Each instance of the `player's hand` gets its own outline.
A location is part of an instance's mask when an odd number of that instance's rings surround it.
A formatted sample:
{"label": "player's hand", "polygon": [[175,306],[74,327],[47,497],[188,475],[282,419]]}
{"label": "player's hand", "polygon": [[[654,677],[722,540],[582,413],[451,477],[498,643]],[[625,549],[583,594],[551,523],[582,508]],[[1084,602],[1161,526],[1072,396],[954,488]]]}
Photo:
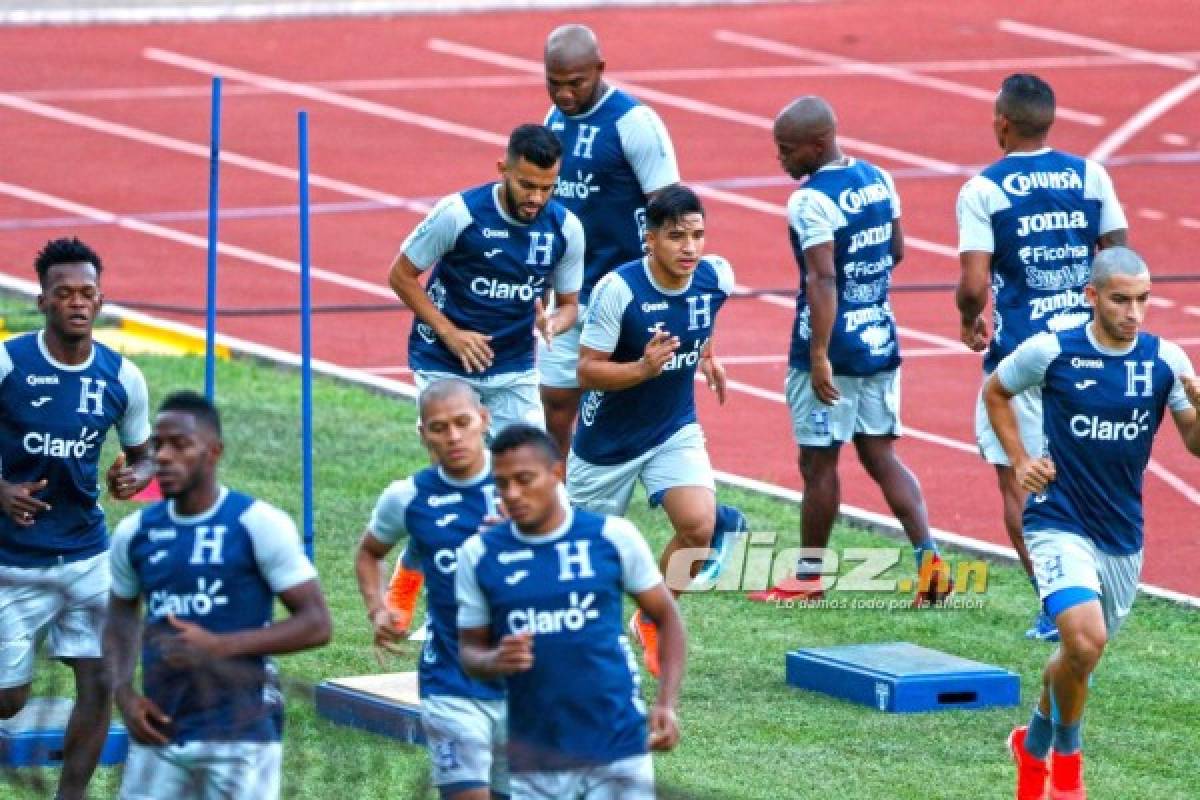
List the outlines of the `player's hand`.
{"label": "player's hand", "polygon": [[0,510],[20,527],[32,527],[38,513],[51,510],[51,506],[33,495],[41,491],[47,486],[46,478],[36,482],[12,483],[0,479]]}
{"label": "player's hand", "polygon": [[970,325],[964,322],[960,324],[960,339],[971,351],[982,352],[987,348],[990,341],[990,337],[987,324],[983,317],[979,316]]}
{"label": "player's hand", "polygon": [[226,657],[223,644],[223,638],[194,623],[179,619],[173,614],[167,614],[167,621],[177,632],[173,635],[163,636],[161,643],[163,659],[169,666],[179,669],[187,669],[211,663],[213,659]]}
{"label": "player's hand", "polygon": [[551,346],[554,338],[558,334],[555,315],[546,311],[542,298],[535,298],[535,327],[541,336],[547,348]]}
{"label": "player's hand", "polygon": [[726,400],[726,373],[724,367],[712,356],[703,356],[699,362],[699,368],[710,390],[716,393],[719,402],[722,406]]}
{"label": "player's hand", "polygon": [[654,378],[661,374],[666,365],[680,345],[680,340],[663,329],[658,329],[647,343],[640,361],[645,379]]}
{"label": "player's hand", "polygon": [[1042,494],[1050,482],[1056,478],[1056,469],[1052,460],[1046,456],[1034,459],[1029,459],[1015,466],[1015,472],[1018,483],[1024,490],[1033,494]]}
{"label": "player's hand", "polygon": [[129,734],[139,744],[154,746],[164,746],[170,743],[167,726],[171,724],[171,718],[167,715],[151,700],[139,694],[131,688],[127,687],[116,692],[116,704]]}
{"label": "player's hand", "polygon": [[373,632],[373,639],[377,657],[382,664],[384,654],[402,655],[406,652],[404,645],[409,626],[405,624],[389,609],[385,607],[374,610],[369,617]]}
{"label": "player's hand", "polygon": [[1194,408],[1200,411],[1200,377],[1194,376],[1181,376],[1181,381],[1188,399]]}
{"label": "player's hand", "polygon": [[680,732],[677,717],[673,709],[656,705],[651,709],[648,720],[648,748],[653,751],[669,751],[676,746],[680,738]]}
{"label": "player's hand", "polygon": [[493,363],[494,355],[489,343],[492,336],[476,332],[453,328],[441,337],[443,342],[450,351],[459,358],[465,373],[484,372]]}
{"label": "player's hand", "polygon": [[505,676],[530,670],[534,665],[533,642],[533,634],[528,632],[514,634],[509,634],[502,638],[493,652],[492,668],[494,672]]}
{"label": "player's hand", "polygon": [[823,404],[832,406],[836,404],[840,398],[840,393],[834,381],[832,366],[827,357],[812,357],[810,379],[814,392]]}
{"label": "player's hand", "polygon": [[122,451],[116,457],[106,473],[106,481],[109,494],[117,500],[129,500],[136,494],[140,487],[138,477],[132,468],[126,465],[126,454]]}

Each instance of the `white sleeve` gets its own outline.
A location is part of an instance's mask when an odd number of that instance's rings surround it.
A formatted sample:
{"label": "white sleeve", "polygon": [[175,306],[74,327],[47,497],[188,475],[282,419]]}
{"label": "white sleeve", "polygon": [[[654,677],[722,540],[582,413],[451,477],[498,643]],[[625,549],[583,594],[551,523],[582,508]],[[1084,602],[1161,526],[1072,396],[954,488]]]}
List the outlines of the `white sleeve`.
{"label": "white sleeve", "polygon": [[389,545],[394,545],[409,534],[405,526],[406,511],[416,494],[415,484],[412,477],[404,480],[391,483],[381,494],[377,501],[368,524],[368,528],[373,537],[382,543]]}
{"label": "white sleeve", "polygon": [[401,252],[419,269],[423,271],[432,267],[444,255],[452,249],[459,235],[471,223],[471,216],[461,195],[455,194],[445,197],[437,203],[418,227],[414,229],[401,245]]}
{"label": "white sleeve", "polygon": [[1028,339],[1000,362],[996,369],[995,373],[1001,385],[1009,392],[1015,395],[1029,388],[1042,385],[1049,365],[1062,351],[1056,334],[1044,331]]}
{"label": "white sleeve", "polygon": [[956,212],[959,235],[959,252],[977,251],[991,253],[995,251],[994,233],[991,218],[993,213],[1011,205],[1003,193],[993,182],[982,176],[975,176],[965,183],[959,193],[956,206]]}
{"label": "white sleeve", "polygon": [[13,371],[13,364],[10,356],[4,343],[0,341],[0,383]]}
{"label": "white sleeve", "polygon": [[299,534],[293,521],[285,512],[262,501],[257,501],[241,516],[241,521],[249,534],[259,570],[275,594],[279,594],[317,577],[317,572],[303,552]]}
{"label": "white sleeve", "polygon": [[620,334],[623,315],[633,297],[631,289],[616,273],[608,273],[596,286],[589,301],[586,317],[580,338],[580,346],[611,354],[616,348]]}
{"label": "white sleeve", "polygon": [[139,368],[127,358],[123,358],[119,374],[119,380],[125,391],[127,398],[127,404],[123,415],[117,424],[119,440],[123,446],[137,446],[146,442],[150,437],[152,431],[148,420],[148,391],[144,377]]}
{"label": "white sleeve", "polygon": [[457,552],[457,566],[455,572],[455,592],[458,605],[457,624],[459,628],[475,628],[487,626],[491,621],[490,607],[487,600],[479,586],[476,573],[476,567],[485,552],[485,546],[481,535],[475,534],[466,540]]}
{"label": "white sleeve", "polygon": [[680,181],[676,157],[673,146],[666,129],[656,112],[648,106],[638,105],[631,109],[617,121],[616,126],[624,155],[636,176],[643,193],[648,194]]}
{"label": "white sleeve", "polygon": [[1189,358],[1180,346],[1174,343],[1164,340],[1160,340],[1159,356],[1171,369],[1175,377],[1172,387],[1168,396],[1168,405],[1171,410],[1177,412],[1193,407],[1186,394],[1181,377],[1188,376],[1194,376],[1195,372]]}
{"label": "white sleeve", "polygon": [[654,587],[661,583],[663,579],[655,560],[644,538],[632,522],[624,518],[606,516],[602,534],[617,550],[622,569],[622,585],[628,594],[638,594]]}
{"label": "white sleeve", "polygon": [[1098,234],[1103,235],[1113,231],[1128,228],[1128,224],[1123,210],[1117,198],[1113,182],[1104,167],[1088,159],[1085,163],[1085,197],[1101,200],[1101,215],[1098,228]]}
{"label": "white sleeve", "polygon": [[846,218],[827,196],[814,190],[801,188],[793,192],[787,203],[787,213],[789,224],[796,233],[803,249],[833,241],[835,231],[846,225]]}
{"label": "white sleeve", "polygon": [[716,273],[718,280],[718,287],[727,297],[732,295],[736,285],[734,272],[731,264],[721,256],[713,254],[709,254],[704,257],[711,265]]}
{"label": "white sleeve", "polygon": [[566,294],[577,293],[582,286],[584,271],[585,235],[583,227],[576,215],[568,211],[563,226],[563,233],[566,240],[566,247],[563,255],[558,262],[554,270],[553,286],[556,292]]}
{"label": "white sleeve", "polygon": [[901,201],[893,179],[888,171],[878,168],[890,194],[892,205],[892,220],[900,218],[902,214]]}
{"label": "white sleeve", "polygon": [[111,576],[111,590],[114,595],[129,600],[139,596],[141,589],[140,581],[132,566],[129,555],[129,549],[132,539],[140,528],[141,511],[137,511],[120,522],[113,531],[109,553],[109,560]]}

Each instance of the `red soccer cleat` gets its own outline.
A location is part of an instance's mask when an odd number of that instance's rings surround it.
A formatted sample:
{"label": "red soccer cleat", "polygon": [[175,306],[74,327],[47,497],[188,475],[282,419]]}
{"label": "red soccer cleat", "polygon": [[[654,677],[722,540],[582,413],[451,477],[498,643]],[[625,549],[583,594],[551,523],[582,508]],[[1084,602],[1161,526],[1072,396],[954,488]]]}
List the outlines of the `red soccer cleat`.
{"label": "red soccer cleat", "polygon": [[659,646],[657,626],[639,610],[631,618],[629,624],[630,633],[634,639],[643,649],[644,661],[647,671],[656,678],[660,676]]}
{"label": "red soccer cleat", "polygon": [[1043,800],[1046,796],[1046,786],[1050,768],[1046,760],[1038,759],[1028,752],[1024,746],[1027,733],[1027,725],[1014,728],[1008,739],[1008,748],[1017,767],[1016,800]]}
{"label": "red soccer cleat", "polygon": [[1082,752],[1079,751],[1068,755],[1064,755],[1057,752],[1053,753],[1051,759],[1049,800],[1086,800],[1087,794],[1082,778],[1083,766]]}
{"label": "red soccer cleat", "polygon": [[777,603],[790,601],[802,603],[820,601],[824,596],[821,578],[817,577],[804,579],[790,577],[782,580],[775,586],[766,590],[748,592],[747,597],[751,602]]}
{"label": "red soccer cleat", "polygon": [[387,606],[396,619],[397,627],[401,630],[407,630],[410,626],[424,580],[423,573],[419,570],[414,570],[404,567],[402,563],[398,563],[397,568],[389,584],[386,599]]}

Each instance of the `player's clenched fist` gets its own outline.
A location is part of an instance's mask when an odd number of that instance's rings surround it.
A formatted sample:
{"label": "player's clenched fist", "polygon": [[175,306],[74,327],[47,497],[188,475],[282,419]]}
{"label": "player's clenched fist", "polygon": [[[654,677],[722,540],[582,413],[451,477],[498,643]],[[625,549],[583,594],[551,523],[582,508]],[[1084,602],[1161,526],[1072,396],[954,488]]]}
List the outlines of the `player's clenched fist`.
{"label": "player's clenched fist", "polygon": [[532,668],[534,663],[533,644],[533,634],[528,632],[505,635],[499,642],[493,653],[493,668],[498,674],[507,675],[527,671]]}
{"label": "player's clenched fist", "polygon": [[1025,491],[1036,494],[1042,494],[1050,482],[1056,478],[1056,469],[1053,461],[1047,457],[1041,457],[1036,459],[1031,459],[1016,465],[1016,476],[1019,484]]}
{"label": "player's clenched fist", "polygon": [[680,345],[680,340],[665,330],[658,329],[647,343],[641,360],[642,368],[646,378],[652,378],[661,374],[666,365]]}

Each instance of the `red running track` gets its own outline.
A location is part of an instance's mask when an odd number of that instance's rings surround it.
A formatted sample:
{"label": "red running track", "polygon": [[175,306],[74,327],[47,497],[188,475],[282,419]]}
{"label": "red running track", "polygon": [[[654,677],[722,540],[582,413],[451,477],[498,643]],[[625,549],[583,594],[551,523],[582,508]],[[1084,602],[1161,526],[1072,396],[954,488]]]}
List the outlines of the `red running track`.
{"label": "red running track", "polygon": [[[547,105],[536,65],[546,32],[563,21],[584,20],[599,32],[612,77],[625,81],[657,108],[673,134],[685,180],[722,188],[709,196],[709,248],[731,259],[743,287],[791,289],[797,281],[780,211],[789,191],[775,162],[768,124],[780,107],[800,93],[822,93],[837,107],[848,150],[896,171],[910,246],[896,283],[948,283],[956,280],[954,197],[969,170],[996,158],[989,99],[1004,75],[1019,68],[1040,72],[1054,85],[1063,109],[1052,143],[1086,155],[1102,147],[1116,158],[1110,168],[1131,221],[1132,240],[1161,275],[1197,273],[1191,254],[1200,242],[1200,171],[1195,162],[1200,101],[1191,92],[1198,67],[1184,26],[1144,22],[1175,19],[1178,6],[1165,0],[1109,3],[1101,15],[1080,0],[1037,6],[968,0],[950,7],[934,0],[907,3],[902,14],[885,1],[756,7],[475,14],[257,23],[0,30],[0,119],[6,147],[0,170],[0,272],[31,278],[31,256],[46,238],[75,231],[95,244],[109,266],[105,285],[110,298],[198,305],[203,297],[208,77],[215,68],[226,76],[221,235],[227,247],[219,292],[222,307],[295,303],[296,218],[273,207],[295,203],[295,110],[306,107],[312,119],[313,204],[360,204],[313,217],[316,304],[386,302],[385,267],[426,200],[491,178],[504,134],[520,122],[540,119]],[[993,475],[973,451],[972,408],[980,377],[979,359],[958,346],[952,296],[942,291],[895,294],[904,350],[904,420],[910,431],[898,449],[923,482],[933,525],[991,542],[1005,543]],[[780,401],[792,300],[739,299],[724,311],[718,341],[737,389],[724,409],[705,394],[700,411],[718,468],[798,489],[787,411]],[[1148,582],[1200,596],[1196,526],[1200,473],[1171,430],[1163,430],[1155,456],[1163,471],[1147,476]],[[339,364],[402,378],[409,317],[395,313],[318,316],[314,326],[316,356]],[[1195,283],[1161,283],[1149,326],[1199,356],[1200,290]],[[297,326],[278,318],[224,318],[221,331],[291,350],[298,348]],[[885,512],[880,494],[848,452],[842,466],[844,502]],[[1027,28],[1000,22],[1008,14]]]}

